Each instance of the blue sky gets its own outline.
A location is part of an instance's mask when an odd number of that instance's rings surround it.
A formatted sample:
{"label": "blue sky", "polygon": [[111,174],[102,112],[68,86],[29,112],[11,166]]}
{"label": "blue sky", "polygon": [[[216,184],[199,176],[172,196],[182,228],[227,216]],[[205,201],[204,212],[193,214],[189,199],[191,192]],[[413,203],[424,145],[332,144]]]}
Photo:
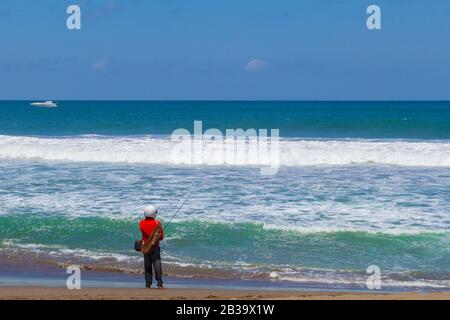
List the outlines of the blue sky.
{"label": "blue sky", "polygon": [[[203,100],[273,99],[278,100],[450,100],[450,1],[446,0],[277,0],[80,0],[43,0],[39,1],[19,0],[1,0],[0,8],[0,99],[38,99]],[[382,10],[382,30],[372,32],[366,28],[366,10],[369,4],[378,4]],[[66,7],[72,4],[80,5],[82,12],[82,30],[70,31],[66,29]]]}

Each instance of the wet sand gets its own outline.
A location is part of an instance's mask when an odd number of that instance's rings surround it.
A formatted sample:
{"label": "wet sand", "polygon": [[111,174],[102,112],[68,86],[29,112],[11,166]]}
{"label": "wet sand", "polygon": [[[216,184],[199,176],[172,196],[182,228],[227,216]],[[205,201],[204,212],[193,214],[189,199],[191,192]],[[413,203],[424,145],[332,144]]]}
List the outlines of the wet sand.
{"label": "wet sand", "polygon": [[266,300],[264,299],[283,300],[450,300],[450,292],[428,293],[361,293],[339,292],[297,292],[281,291],[277,292],[259,291],[229,290],[183,289],[142,289],[120,288],[87,288],[79,290],[70,290],[63,288],[31,287],[0,287],[0,300],[217,300],[229,300],[233,299],[242,300]]}
{"label": "wet sand", "polygon": [[450,292],[431,292],[427,293],[407,292],[354,291],[347,289],[340,289],[340,292],[317,288],[310,292],[308,287],[303,287],[303,291],[293,290],[280,286],[274,287],[275,283],[265,282],[237,280],[197,279],[168,279],[169,288],[163,290],[139,288],[143,282],[142,275],[136,275],[120,272],[100,272],[94,268],[83,268],[83,288],[79,290],[69,290],[65,288],[65,282],[68,276],[62,263],[58,265],[53,261],[41,260],[30,257],[8,257],[0,255],[0,300],[187,300],[209,300],[213,299],[226,300],[262,300],[266,299],[309,300],[390,300],[428,300],[432,299],[445,300],[450,300]]}

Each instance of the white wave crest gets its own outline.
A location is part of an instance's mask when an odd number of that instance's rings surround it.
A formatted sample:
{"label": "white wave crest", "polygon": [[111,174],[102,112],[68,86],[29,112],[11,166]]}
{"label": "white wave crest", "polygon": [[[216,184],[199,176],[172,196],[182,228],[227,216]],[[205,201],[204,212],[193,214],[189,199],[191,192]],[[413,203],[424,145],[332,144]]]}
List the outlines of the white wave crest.
{"label": "white wave crest", "polygon": [[[147,137],[98,137],[92,136],[64,138],[47,138],[12,136],[0,136],[0,159],[54,161],[81,162],[123,163],[144,164],[179,164],[185,155],[179,147],[180,142],[175,142],[168,139],[155,139]],[[279,144],[280,166],[338,165],[364,164],[371,163],[391,165],[412,166],[450,167],[450,142],[415,141],[335,140],[281,140]],[[219,160],[217,155],[221,153],[221,147],[215,142],[205,143],[201,164],[214,165],[227,162]],[[254,158],[258,156],[253,148],[245,148],[234,152],[244,153],[236,157]],[[245,162],[255,165],[257,162]]]}

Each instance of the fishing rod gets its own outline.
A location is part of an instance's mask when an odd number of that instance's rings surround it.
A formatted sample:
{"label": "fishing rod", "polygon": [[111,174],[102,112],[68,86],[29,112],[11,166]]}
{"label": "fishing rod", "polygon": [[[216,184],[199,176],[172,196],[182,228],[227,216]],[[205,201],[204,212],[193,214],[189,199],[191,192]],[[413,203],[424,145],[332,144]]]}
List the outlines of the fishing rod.
{"label": "fishing rod", "polygon": [[188,195],[176,211],[169,221],[165,226],[163,229],[165,232],[165,230],[172,221],[174,218],[179,212],[185,204],[190,198],[193,193],[197,188],[197,186],[195,186],[190,192]]}

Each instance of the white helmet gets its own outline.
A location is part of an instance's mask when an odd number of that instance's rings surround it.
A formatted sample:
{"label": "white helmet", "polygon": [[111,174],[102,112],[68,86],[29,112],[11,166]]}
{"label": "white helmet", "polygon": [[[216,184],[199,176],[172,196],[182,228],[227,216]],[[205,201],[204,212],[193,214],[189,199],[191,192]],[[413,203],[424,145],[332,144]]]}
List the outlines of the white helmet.
{"label": "white helmet", "polygon": [[146,218],[156,218],[158,211],[156,207],[157,206],[152,205],[148,205],[144,207],[143,211]]}

